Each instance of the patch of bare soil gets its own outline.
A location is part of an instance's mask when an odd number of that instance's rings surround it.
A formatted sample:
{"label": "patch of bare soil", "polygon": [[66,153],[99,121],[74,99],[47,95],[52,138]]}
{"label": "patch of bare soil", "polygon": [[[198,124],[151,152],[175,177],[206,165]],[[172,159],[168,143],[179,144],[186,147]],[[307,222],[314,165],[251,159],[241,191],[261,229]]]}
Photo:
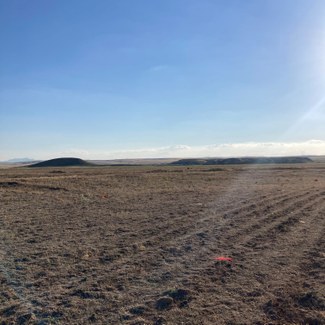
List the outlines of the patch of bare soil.
{"label": "patch of bare soil", "polygon": [[[324,324],[325,310],[325,227],[325,181],[323,164],[252,166],[223,166],[219,168],[208,166],[110,167],[53,169],[0,169],[0,324],[228,324],[306,324],[315,325]],[[232,258],[232,260],[215,260],[219,256]]]}

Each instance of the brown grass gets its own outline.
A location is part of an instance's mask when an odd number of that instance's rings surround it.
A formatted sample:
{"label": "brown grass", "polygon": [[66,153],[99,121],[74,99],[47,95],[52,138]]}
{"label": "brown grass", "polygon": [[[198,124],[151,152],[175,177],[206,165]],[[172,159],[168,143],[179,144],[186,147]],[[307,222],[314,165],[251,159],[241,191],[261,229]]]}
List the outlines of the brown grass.
{"label": "brown grass", "polygon": [[[239,324],[324,324],[324,274],[325,258],[324,239],[325,189],[324,164],[301,165],[204,167],[132,167],[45,169],[0,169],[0,324]],[[214,261],[215,256],[228,256],[234,258],[232,263]]]}

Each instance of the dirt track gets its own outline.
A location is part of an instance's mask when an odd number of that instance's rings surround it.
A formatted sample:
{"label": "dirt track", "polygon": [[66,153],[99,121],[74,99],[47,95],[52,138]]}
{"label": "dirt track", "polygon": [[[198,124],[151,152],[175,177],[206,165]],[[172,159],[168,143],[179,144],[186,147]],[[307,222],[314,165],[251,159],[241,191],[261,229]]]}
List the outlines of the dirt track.
{"label": "dirt track", "polygon": [[[0,318],[1,324],[243,324],[325,324],[325,164],[320,164],[238,167],[139,167],[40,169],[0,169]],[[213,259],[217,256],[233,257],[233,263],[220,263]]]}

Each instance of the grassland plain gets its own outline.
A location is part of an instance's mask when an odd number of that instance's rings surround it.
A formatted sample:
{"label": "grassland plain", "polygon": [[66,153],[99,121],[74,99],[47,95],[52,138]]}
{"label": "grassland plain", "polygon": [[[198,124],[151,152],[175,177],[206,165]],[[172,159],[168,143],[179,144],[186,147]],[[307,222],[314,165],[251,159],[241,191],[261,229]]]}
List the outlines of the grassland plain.
{"label": "grassland plain", "polygon": [[[0,324],[200,324],[312,324],[324,324],[325,312],[325,241],[325,163],[255,166],[186,166],[66,168],[13,168],[0,170]],[[218,262],[213,259],[218,256],[233,257],[233,262]]]}

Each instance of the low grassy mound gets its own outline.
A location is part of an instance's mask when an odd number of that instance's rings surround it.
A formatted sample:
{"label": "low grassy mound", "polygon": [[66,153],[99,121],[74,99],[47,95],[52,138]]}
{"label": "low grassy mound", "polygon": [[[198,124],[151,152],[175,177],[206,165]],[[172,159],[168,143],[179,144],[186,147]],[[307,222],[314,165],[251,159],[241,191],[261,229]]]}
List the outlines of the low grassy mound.
{"label": "low grassy mound", "polygon": [[62,158],[58,158],[44,161],[34,164],[33,164],[28,167],[68,167],[95,166],[95,165],[88,162],[79,158],[75,158],[66,157]]}

